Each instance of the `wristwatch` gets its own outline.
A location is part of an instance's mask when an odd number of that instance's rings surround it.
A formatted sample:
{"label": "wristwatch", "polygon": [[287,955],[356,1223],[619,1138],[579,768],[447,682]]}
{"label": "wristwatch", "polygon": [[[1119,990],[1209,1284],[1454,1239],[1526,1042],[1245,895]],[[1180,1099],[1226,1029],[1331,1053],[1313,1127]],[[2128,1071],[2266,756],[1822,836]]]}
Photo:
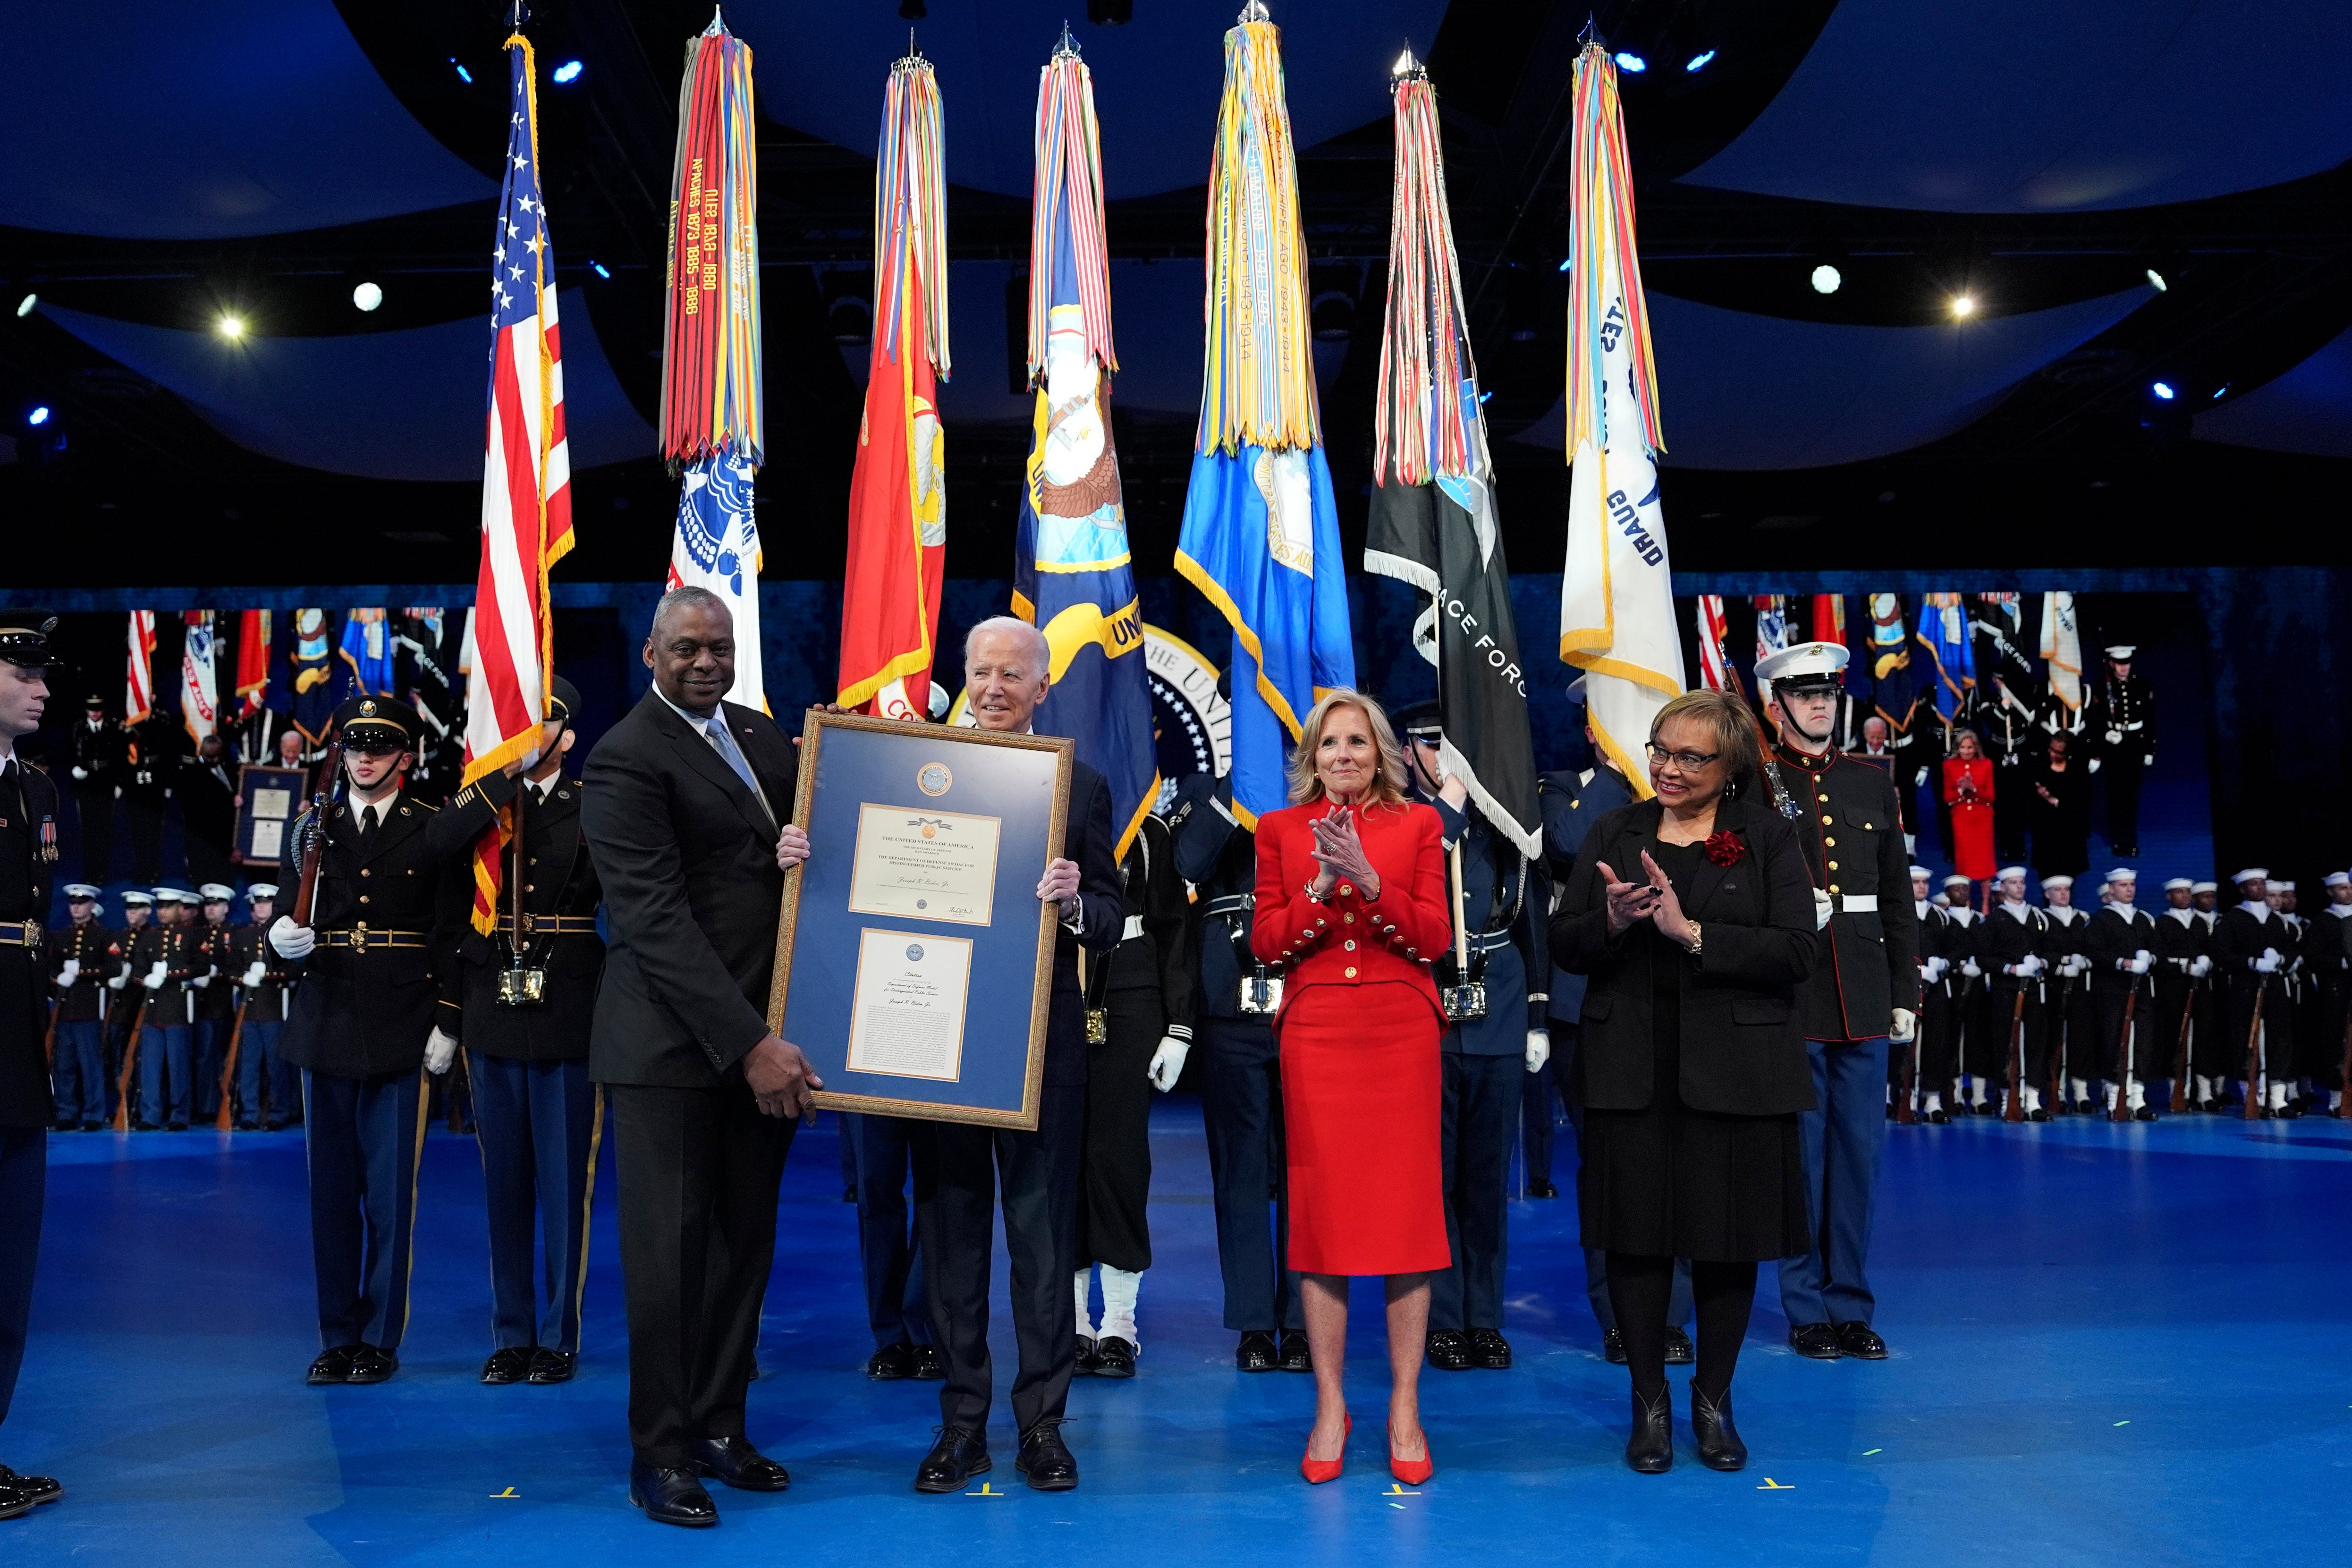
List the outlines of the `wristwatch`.
{"label": "wristwatch", "polygon": [[1703,945],[1703,938],[1702,928],[1699,922],[1692,921],[1690,925],[1691,939],[1686,951],[1689,955],[1696,957],[1700,955]]}

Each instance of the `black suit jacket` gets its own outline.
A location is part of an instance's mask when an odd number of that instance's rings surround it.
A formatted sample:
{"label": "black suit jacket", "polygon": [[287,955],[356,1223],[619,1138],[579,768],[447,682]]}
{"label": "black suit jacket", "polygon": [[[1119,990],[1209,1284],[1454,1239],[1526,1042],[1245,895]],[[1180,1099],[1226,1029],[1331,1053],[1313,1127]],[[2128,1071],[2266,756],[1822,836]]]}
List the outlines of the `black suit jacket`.
{"label": "black suit jacket", "polygon": [[792,812],[798,768],[793,748],[767,715],[730,702],[719,709],[776,816],[772,816],[710,743],[655,690],[600,739],[586,764],[580,820],[604,894],[610,948],[597,997],[590,1047],[591,1076],[604,1083],[717,1089],[765,1035],[784,875],[774,863],[778,828]]}
{"label": "black suit jacket", "polygon": [[[1726,800],[1717,806],[1717,830],[1737,834],[1743,858],[1727,868],[1703,857],[1690,886],[1675,889],[1686,915],[1702,925],[1702,954],[1683,980],[1680,999],[1680,1096],[1694,1110],[1725,1114],[1773,1115],[1816,1108],[1799,990],[1822,958],[1810,877],[1794,829],[1776,813],[1746,800]],[[1654,942],[1636,926],[1612,939],[1608,932],[1603,862],[1626,879],[1642,880],[1640,848],[1656,831],[1664,808],[1654,799],[1612,810],[1592,824],[1549,933],[1554,962],[1590,979],[1580,1013],[1578,1065],[1588,1109],[1643,1110],[1655,1091],[1652,963]]]}
{"label": "black suit jacket", "polygon": [[1049,1084],[1084,1084],[1088,1075],[1077,957],[1081,945],[1097,955],[1089,963],[1103,963],[1120,942],[1124,927],[1123,896],[1107,782],[1099,772],[1075,758],[1062,855],[1080,867],[1081,934],[1074,934],[1066,925],[1057,928],[1044,1081]]}

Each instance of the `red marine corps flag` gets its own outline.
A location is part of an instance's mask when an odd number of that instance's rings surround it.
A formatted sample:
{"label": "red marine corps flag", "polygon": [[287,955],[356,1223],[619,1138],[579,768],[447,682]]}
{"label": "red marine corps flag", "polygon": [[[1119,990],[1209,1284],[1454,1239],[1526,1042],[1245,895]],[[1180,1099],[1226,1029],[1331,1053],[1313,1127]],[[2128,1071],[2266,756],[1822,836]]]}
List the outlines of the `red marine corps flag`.
{"label": "red marine corps flag", "polygon": [[[493,336],[489,367],[481,552],[473,629],[477,650],[467,687],[465,784],[539,754],[551,661],[551,615],[547,594],[547,571],[572,544],[554,271],[544,211],[536,137],[535,63],[530,43],[518,34],[506,42],[510,56],[509,139],[493,252]],[[474,926],[486,934],[493,929],[501,877],[501,851],[511,831],[510,816],[483,835],[475,850]]]}

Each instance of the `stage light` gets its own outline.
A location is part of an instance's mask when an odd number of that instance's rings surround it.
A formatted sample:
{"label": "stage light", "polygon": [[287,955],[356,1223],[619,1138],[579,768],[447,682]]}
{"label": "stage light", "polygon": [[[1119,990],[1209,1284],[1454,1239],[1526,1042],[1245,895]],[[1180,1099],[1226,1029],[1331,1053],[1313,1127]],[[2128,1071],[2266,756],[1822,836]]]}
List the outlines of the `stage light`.
{"label": "stage light", "polygon": [[1841,288],[1843,280],[1841,272],[1834,266],[1824,264],[1815,267],[1811,275],[1811,283],[1815,291],[1823,295],[1832,294]]}
{"label": "stage light", "polygon": [[2219,400],[2231,389],[2230,384],[2224,384],[2211,395],[2213,400]]}
{"label": "stage light", "polygon": [[551,72],[551,80],[558,84],[568,84],[579,78],[583,68],[583,61],[575,58],[563,62]]}
{"label": "stage light", "polygon": [[1700,71],[1717,57],[1717,50],[1707,49],[1691,58],[1684,68],[1687,73]]}
{"label": "stage light", "polygon": [[2154,268],[2147,268],[2145,274],[2147,282],[2159,292],[2168,291],[2168,286],[2164,277]]}
{"label": "stage light", "polygon": [[37,405],[28,412],[26,422],[28,426],[37,426],[44,425],[51,418],[51,409],[47,405]]}
{"label": "stage light", "polygon": [[1976,302],[1971,295],[1962,294],[1952,298],[1949,303],[1950,313],[1957,319],[1965,319],[1972,315],[1976,308]]}
{"label": "stage light", "polygon": [[589,264],[592,269],[602,279],[610,279],[612,275],[608,268],[599,261],[592,259]]}
{"label": "stage light", "polygon": [[1572,269],[1572,257],[1562,259],[1559,266],[1558,270],[1562,273],[1570,273]]}
{"label": "stage light", "polygon": [[1621,51],[1614,55],[1615,63],[1622,70],[1633,74],[1642,74],[1648,68],[1646,60],[1643,57],[1630,52]]}
{"label": "stage light", "polygon": [[216,321],[215,330],[220,336],[232,342],[241,339],[246,330],[246,324],[242,319],[233,314],[224,314]]}
{"label": "stage light", "polygon": [[19,301],[16,309],[16,315],[20,319],[28,316],[36,307],[38,301],[37,293],[27,292]]}
{"label": "stage light", "polygon": [[362,312],[373,312],[381,305],[383,296],[381,287],[373,281],[362,281],[355,287],[352,296],[352,304]]}
{"label": "stage light", "polygon": [[450,57],[449,61],[461,81],[470,84],[473,79],[468,69],[462,64],[457,61],[454,57]]}
{"label": "stage light", "polygon": [[2157,398],[2163,401],[2172,401],[2176,396],[2175,389],[2169,384],[2162,381],[2157,381],[2152,384],[2151,390]]}
{"label": "stage light", "polygon": [[1493,390],[1486,390],[1481,392],[1478,397],[1478,402],[1483,405],[1490,400],[1494,395]]}

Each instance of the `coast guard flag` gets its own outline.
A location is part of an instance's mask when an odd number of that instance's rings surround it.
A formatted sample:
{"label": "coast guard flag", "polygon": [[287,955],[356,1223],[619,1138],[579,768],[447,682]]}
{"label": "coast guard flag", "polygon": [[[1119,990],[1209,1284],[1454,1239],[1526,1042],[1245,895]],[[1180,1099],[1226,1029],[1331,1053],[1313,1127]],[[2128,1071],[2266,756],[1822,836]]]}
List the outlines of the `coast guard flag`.
{"label": "coast guard flag", "polygon": [[1975,668],[1967,612],[1958,593],[1925,595],[1916,639],[1927,652],[1935,671],[1931,703],[1947,727],[1952,724],[1975,684]]}
{"label": "coast guard flag", "polygon": [[1111,337],[1097,123],[1088,69],[1074,51],[1057,50],[1041,76],[1033,220],[1028,368],[1036,389],[1033,437],[1020,507],[1013,612],[1043,630],[1052,649],[1050,690],[1034,721],[1038,732],[1076,738],[1079,758],[1103,773],[1110,791],[1118,854],[1122,858],[1157,797],[1159,784],[1150,694],[1104,372],[1118,368]]}
{"label": "coast guard flag", "polygon": [[2069,712],[2079,712],[2083,705],[2083,658],[2074,595],[2070,593],[2052,592],[2043,595],[2039,652],[2047,664],[2050,689]]}
{"label": "coast guard flag", "polygon": [[218,709],[215,635],[213,611],[194,610],[184,612],[184,634],[180,704],[184,726],[194,743],[216,731]]}

